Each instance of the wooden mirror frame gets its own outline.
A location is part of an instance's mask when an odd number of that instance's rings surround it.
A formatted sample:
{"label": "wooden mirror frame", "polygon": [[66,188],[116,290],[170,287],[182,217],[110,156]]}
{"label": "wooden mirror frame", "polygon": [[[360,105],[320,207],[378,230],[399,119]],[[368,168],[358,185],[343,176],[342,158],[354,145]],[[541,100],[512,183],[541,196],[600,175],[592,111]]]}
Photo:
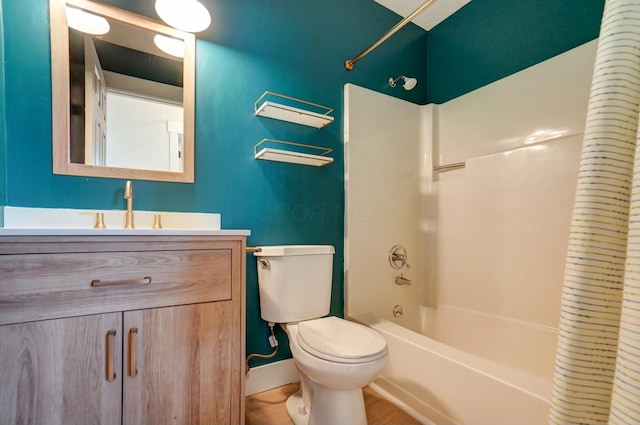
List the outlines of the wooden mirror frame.
{"label": "wooden mirror frame", "polygon": [[[142,16],[110,6],[86,0],[50,0],[51,61],[52,83],[52,128],[53,174],[126,179],[194,183],[194,116],[195,84],[195,36],[169,27]],[[184,122],[183,136],[184,144],[183,148],[184,160],[183,172],[149,170],[70,163],[70,102],[69,61],[69,36],[65,8],[67,4],[134,26],[172,37],[183,39],[185,43],[185,54],[183,60],[183,106]]]}

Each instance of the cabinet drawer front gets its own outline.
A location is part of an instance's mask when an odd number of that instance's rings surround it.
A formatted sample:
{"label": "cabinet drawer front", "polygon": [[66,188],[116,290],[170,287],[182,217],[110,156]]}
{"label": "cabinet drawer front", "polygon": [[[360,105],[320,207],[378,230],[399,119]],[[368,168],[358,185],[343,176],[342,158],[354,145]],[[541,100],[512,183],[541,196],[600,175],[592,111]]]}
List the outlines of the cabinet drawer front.
{"label": "cabinet drawer front", "polygon": [[231,299],[231,249],[206,249],[201,250],[136,251],[124,252],[91,252],[47,254],[0,255],[0,324],[119,311]]}

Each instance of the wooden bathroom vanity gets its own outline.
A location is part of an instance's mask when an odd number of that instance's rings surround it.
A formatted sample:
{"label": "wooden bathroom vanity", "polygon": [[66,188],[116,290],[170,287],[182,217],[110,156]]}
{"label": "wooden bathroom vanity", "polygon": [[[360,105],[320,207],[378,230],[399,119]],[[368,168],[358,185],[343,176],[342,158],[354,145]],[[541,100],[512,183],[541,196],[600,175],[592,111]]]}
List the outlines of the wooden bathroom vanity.
{"label": "wooden bathroom vanity", "polygon": [[244,424],[244,326],[245,236],[190,235],[168,236],[154,234],[117,236],[0,236],[0,422],[8,424],[142,424]]}

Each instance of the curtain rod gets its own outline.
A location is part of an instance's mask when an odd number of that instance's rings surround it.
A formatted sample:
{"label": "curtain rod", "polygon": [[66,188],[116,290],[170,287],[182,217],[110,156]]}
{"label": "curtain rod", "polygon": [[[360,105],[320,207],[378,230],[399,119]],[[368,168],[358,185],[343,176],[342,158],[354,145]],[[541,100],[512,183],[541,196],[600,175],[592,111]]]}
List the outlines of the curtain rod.
{"label": "curtain rod", "polygon": [[389,38],[402,28],[414,18],[419,14],[428,8],[428,7],[437,0],[428,0],[412,13],[397,24],[390,30],[384,35],[375,42],[368,47],[362,52],[352,59],[345,61],[344,65],[345,69],[349,71],[353,69],[355,63],[372,51]]}

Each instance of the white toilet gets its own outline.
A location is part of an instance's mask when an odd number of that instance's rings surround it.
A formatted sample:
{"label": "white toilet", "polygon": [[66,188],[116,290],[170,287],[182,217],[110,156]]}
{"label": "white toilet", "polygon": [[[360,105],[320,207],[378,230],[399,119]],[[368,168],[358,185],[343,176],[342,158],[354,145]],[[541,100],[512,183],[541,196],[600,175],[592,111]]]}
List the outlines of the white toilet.
{"label": "white toilet", "polygon": [[329,312],[330,305],[334,248],[330,246],[310,245],[261,246],[261,251],[254,254],[257,258],[261,316],[267,322],[280,323],[287,333],[292,354],[301,375],[301,390],[287,399],[287,411],[295,425],[363,425],[367,424],[362,391],[380,372],[386,363],[387,355],[386,341],[380,334],[365,326],[336,317],[325,317]]}

